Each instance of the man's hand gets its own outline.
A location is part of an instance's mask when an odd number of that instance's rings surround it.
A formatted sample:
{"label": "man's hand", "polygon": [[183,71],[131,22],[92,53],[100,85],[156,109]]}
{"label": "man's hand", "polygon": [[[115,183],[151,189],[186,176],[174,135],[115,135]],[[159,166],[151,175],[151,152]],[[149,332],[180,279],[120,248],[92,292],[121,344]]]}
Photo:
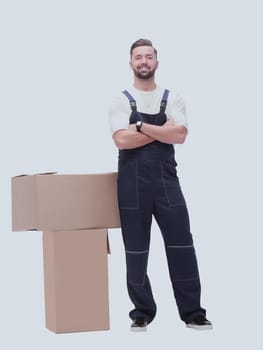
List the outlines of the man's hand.
{"label": "man's hand", "polygon": [[141,132],[161,142],[167,143],[170,144],[179,144],[184,142],[187,135],[187,128],[181,125],[177,125],[173,120],[169,119],[167,119],[167,120],[162,126],[143,123],[141,128]]}
{"label": "man's hand", "polygon": [[[167,119],[167,121],[161,126],[165,127],[174,126],[175,124],[175,122],[171,119]],[[137,132],[136,126],[135,122],[134,124],[130,124],[128,128],[128,130]]]}
{"label": "man's hand", "polygon": [[120,150],[125,149],[131,149],[140,147],[155,141],[153,138],[147,135],[137,131],[136,126],[136,124],[130,124],[128,128],[129,129],[123,129],[116,131],[113,135],[113,139],[116,145]]}

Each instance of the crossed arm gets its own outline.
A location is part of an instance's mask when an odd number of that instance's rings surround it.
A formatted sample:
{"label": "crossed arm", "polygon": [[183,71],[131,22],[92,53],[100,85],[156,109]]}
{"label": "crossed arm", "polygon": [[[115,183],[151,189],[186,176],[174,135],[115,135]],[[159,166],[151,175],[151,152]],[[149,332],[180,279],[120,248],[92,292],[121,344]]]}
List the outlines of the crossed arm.
{"label": "crossed arm", "polygon": [[128,129],[122,129],[117,131],[113,134],[113,138],[116,145],[119,149],[128,149],[137,148],[150,143],[156,140],[166,143],[171,144],[181,144],[184,142],[188,132],[186,128],[180,125],[176,125],[174,121],[169,119],[161,126],[153,125],[145,123],[142,124],[141,132],[137,132],[135,124],[130,124]]}

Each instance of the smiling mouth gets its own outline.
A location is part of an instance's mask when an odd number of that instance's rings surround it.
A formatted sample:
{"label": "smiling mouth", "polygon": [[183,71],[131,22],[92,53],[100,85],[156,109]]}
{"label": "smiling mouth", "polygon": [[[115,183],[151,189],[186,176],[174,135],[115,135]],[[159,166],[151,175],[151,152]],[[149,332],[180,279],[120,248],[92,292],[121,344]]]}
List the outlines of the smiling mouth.
{"label": "smiling mouth", "polygon": [[152,69],[148,66],[142,65],[144,66],[139,66],[138,69],[141,70],[147,70]]}
{"label": "smiling mouth", "polygon": [[144,68],[146,67],[138,69],[139,72],[143,74],[145,73],[149,73],[150,69],[151,68]]}

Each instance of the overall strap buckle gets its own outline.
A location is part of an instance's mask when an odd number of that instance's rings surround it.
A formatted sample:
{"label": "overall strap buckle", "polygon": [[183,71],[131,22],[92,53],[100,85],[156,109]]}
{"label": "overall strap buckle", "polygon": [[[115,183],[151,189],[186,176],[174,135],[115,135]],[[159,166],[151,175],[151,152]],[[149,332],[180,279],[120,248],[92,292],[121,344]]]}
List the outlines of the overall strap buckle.
{"label": "overall strap buckle", "polygon": [[135,99],[133,98],[127,90],[122,91],[122,93],[128,98],[132,111],[137,111],[137,107]]}
{"label": "overall strap buckle", "polygon": [[170,90],[166,89],[164,91],[160,105],[160,112],[164,113],[167,105],[168,95],[169,95],[169,91]]}

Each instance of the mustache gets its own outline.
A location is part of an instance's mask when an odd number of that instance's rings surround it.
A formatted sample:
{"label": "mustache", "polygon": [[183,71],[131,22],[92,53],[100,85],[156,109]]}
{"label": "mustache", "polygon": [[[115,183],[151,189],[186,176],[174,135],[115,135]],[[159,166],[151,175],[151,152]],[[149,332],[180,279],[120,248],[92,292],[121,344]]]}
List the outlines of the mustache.
{"label": "mustache", "polygon": [[144,68],[151,69],[151,68],[148,64],[144,63],[139,65],[138,64],[137,69],[139,69]]}

